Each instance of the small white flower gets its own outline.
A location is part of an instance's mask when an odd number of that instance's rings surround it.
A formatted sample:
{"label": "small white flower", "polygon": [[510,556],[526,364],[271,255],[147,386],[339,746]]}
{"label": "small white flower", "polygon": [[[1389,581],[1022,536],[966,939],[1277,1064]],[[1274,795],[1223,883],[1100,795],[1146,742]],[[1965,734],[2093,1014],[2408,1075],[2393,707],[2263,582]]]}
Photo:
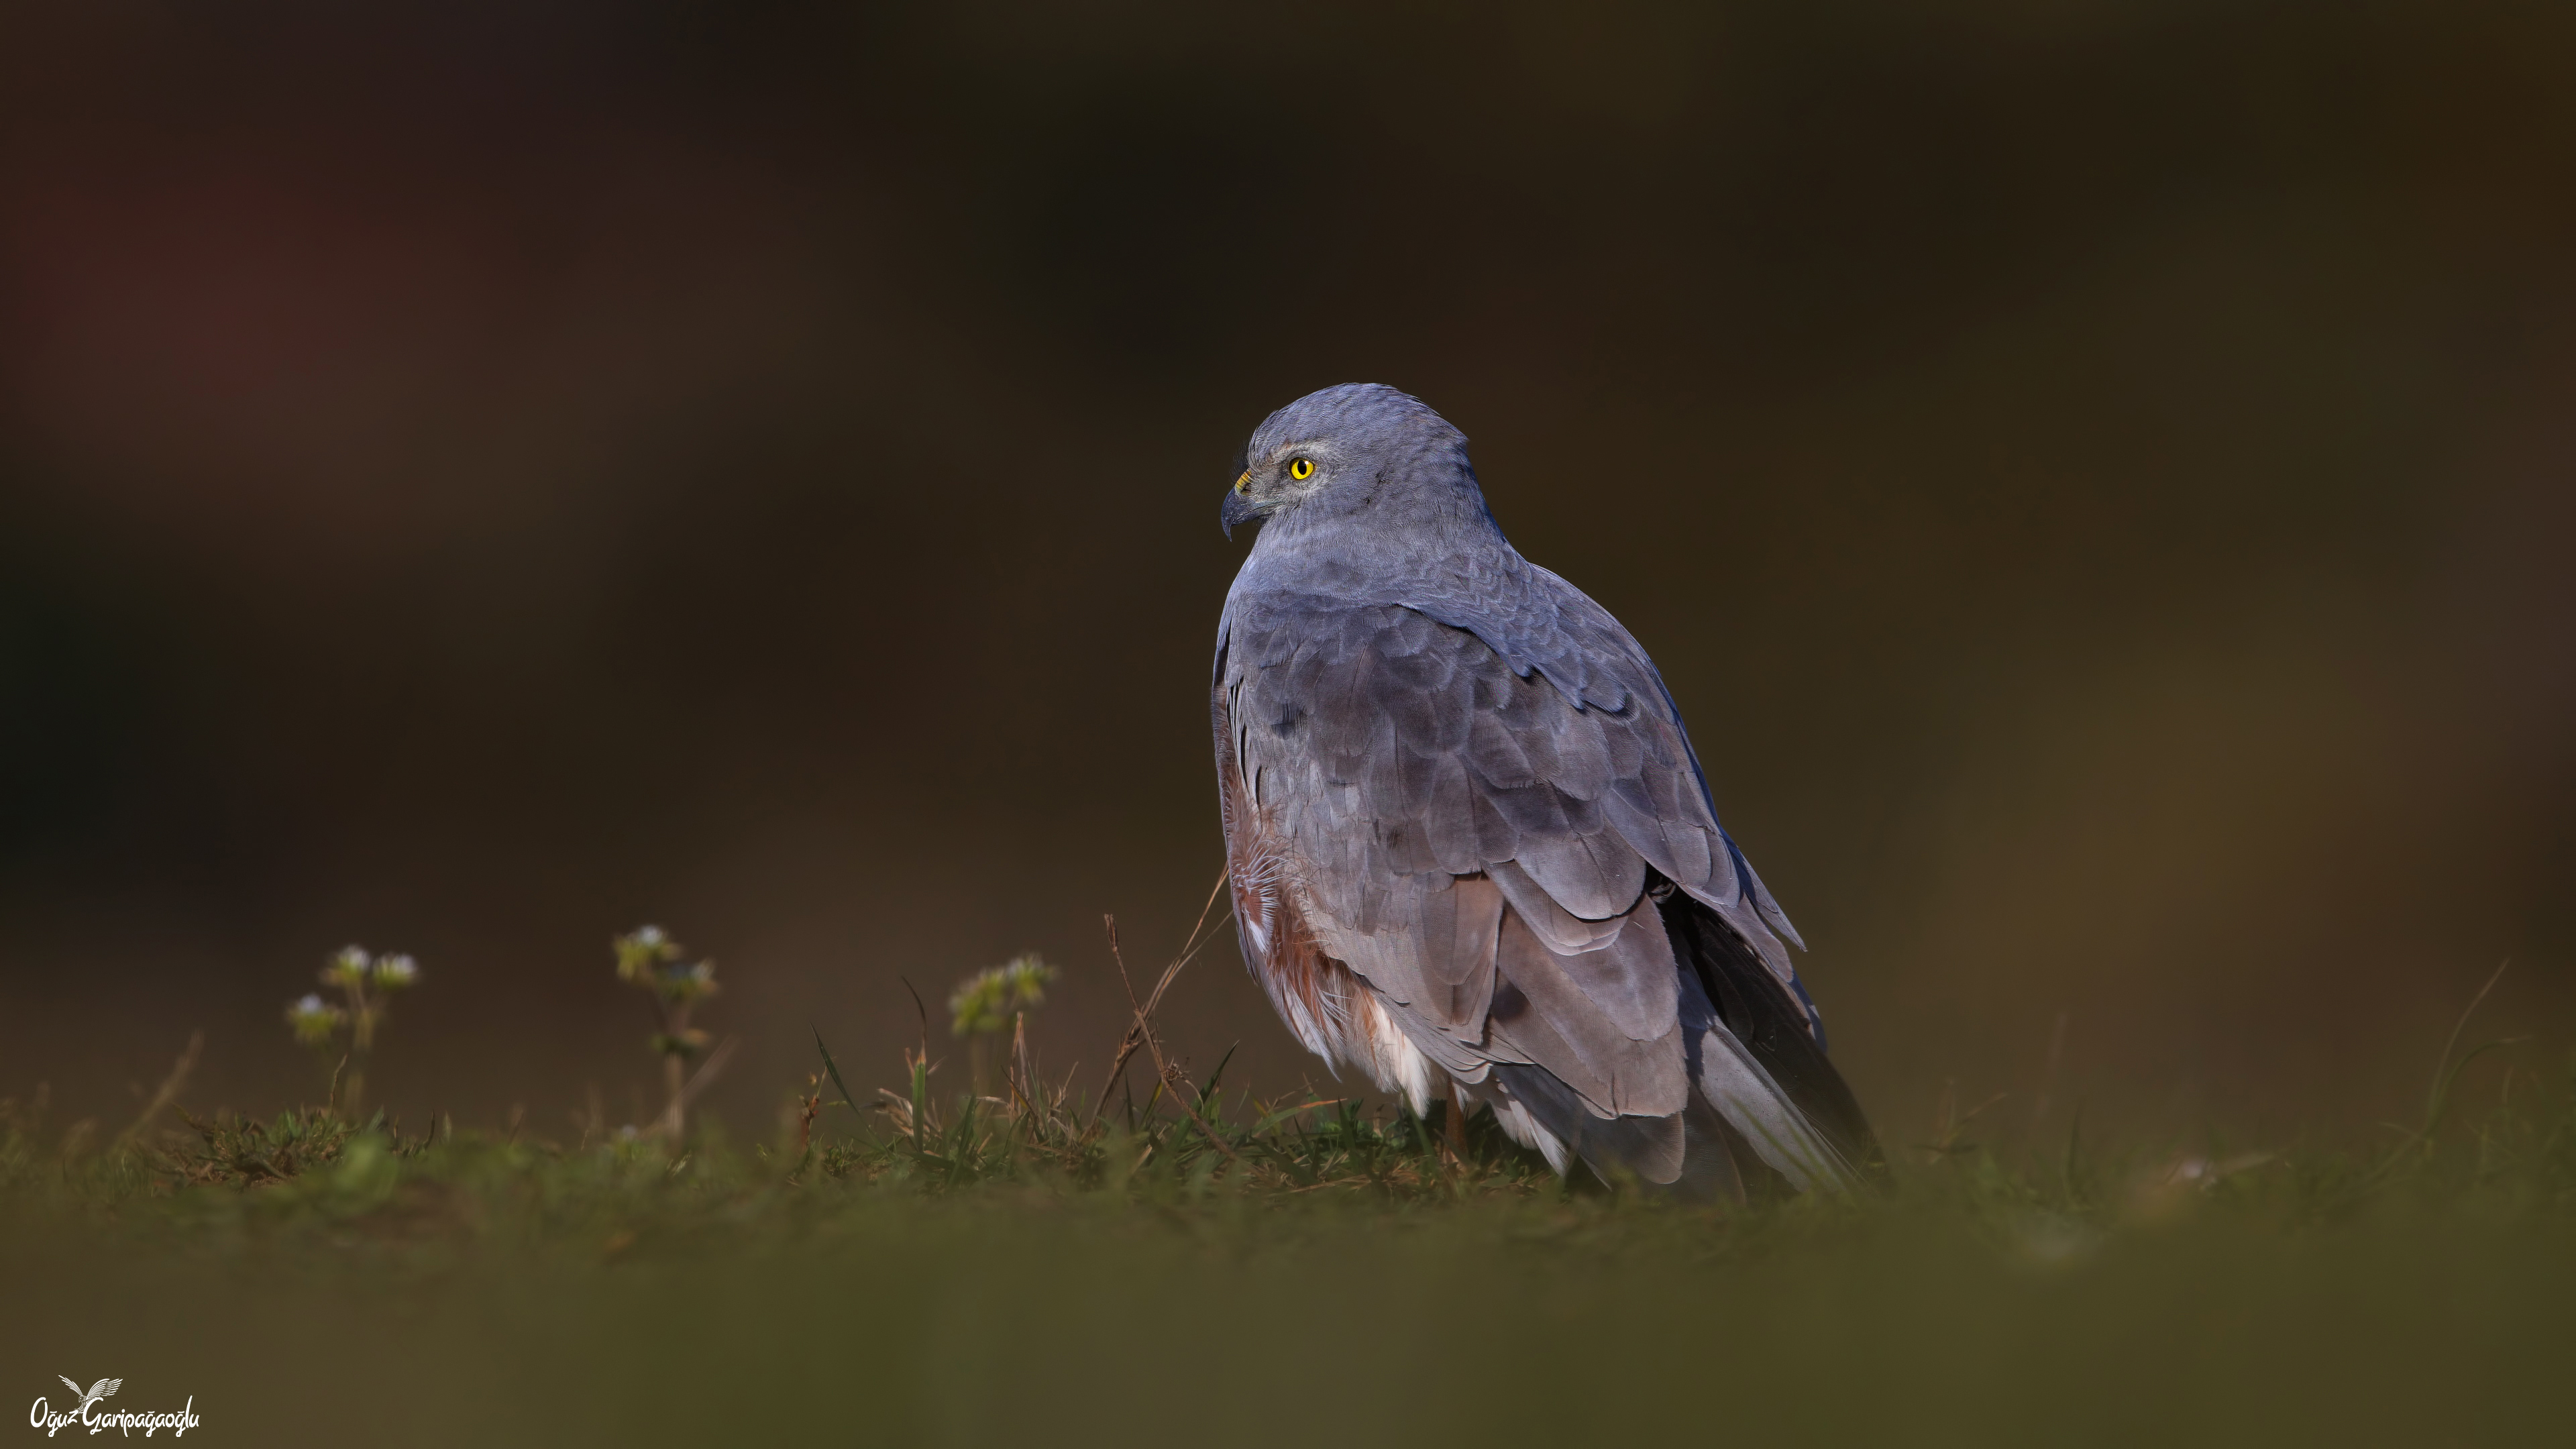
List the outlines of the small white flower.
{"label": "small white flower", "polygon": [[415,961],[406,954],[389,954],[376,960],[373,965],[373,978],[378,985],[389,988],[405,987],[416,983],[419,973]]}
{"label": "small white flower", "polygon": [[313,993],[308,993],[288,1007],[286,1019],[298,1041],[310,1046],[319,1047],[329,1042],[346,1019],[346,1011]]}

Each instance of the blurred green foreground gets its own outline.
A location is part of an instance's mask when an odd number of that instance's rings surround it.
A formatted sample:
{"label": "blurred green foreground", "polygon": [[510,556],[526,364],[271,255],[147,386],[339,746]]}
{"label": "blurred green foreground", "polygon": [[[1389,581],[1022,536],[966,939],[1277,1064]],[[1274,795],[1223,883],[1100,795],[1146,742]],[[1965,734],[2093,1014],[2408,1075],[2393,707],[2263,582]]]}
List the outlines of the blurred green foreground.
{"label": "blurred green foreground", "polygon": [[12,1391],[68,1408],[55,1377],[124,1379],[115,1407],[196,1409],[191,1442],[287,1444],[924,1443],[2525,1444],[2567,1442],[2576,1413],[2576,1155],[2562,1081],[2556,1106],[2368,1154],[2098,1157],[2081,1148],[2011,1164],[1959,1141],[1905,1154],[1890,1193],[1858,1202],[1689,1207],[1557,1183],[1483,1134],[1447,1150],[1434,1124],[1363,1118],[1347,1106],[1231,1127],[1200,1097],[1201,1118],[1130,1119],[1094,1144],[1111,1171],[1060,1171],[1024,1124],[969,1118],[800,1157],[704,1142],[677,1164],[648,1140],[569,1149],[459,1133],[414,1141],[325,1123],[288,1176],[228,1182],[210,1148],[65,1155],[24,1132],[0,1140],[1,1355]]}

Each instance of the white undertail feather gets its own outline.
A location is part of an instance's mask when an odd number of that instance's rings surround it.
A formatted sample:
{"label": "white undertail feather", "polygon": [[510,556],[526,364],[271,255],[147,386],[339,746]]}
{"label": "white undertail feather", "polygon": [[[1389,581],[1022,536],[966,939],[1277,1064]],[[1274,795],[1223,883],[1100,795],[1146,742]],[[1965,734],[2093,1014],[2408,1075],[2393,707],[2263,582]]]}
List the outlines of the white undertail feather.
{"label": "white undertail feather", "polygon": [[1563,1141],[1536,1121],[1526,1108],[1497,1082],[1489,1082],[1478,1087],[1462,1087],[1462,1093],[1470,1092],[1491,1110],[1497,1122],[1515,1143],[1541,1152],[1554,1171],[1562,1178],[1570,1171],[1574,1156]]}
{"label": "white undertail feather", "polygon": [[1343,1045],[1344,1057],[1363,1072],[1382,1090],[1403,1094],[1417,1117],[1426,1115],[1433,1091],[1435,1066],[1393,1022],[1379,1004],[1373,992],[1362,989],[1350,1007]]}

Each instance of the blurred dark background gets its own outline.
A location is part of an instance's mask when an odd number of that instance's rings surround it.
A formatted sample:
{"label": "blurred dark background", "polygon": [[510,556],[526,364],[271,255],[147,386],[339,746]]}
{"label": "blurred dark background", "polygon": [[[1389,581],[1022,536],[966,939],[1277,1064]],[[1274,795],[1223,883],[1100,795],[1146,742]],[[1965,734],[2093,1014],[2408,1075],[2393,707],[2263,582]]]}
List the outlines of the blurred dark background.
{"label": "blurred dark background", "polygon": [[[821,1025],[860,1082],[894,1081],[894,1054],[960,973],[1035,947],[1067,968],[1036,1033],[1047,1062],[1096,1079],[1124,1012],[1098,923],[1114,911],[1140,971],[1182,938],[1219,870],[1204,691],[1215,613],[1242,547],[1216,531],[1227,457],[1266,411],[1322,384],[1375,379],[1421,394],[1462,427],[1513,540],[1611,606],[1655,653],[1696,729],[1723,815],[1804,930],[1840,1060],[1895,1141],[1922,1140],[1946,1084],[2015,1123],[2067,1105],[2169,1129],[2364,1124],[2414,1104],[2459,1006],[2508,956],[2515,961],[2471,1036],[2525,1034],[2524,1066],[2563,1059],[2576,1018],[2576,568],[2576,10],[2532,3],[1781,3],[1723,5],[12,5],[0,11],[0,1089],[117,1122],[197,1027],[209,1042],[193,1101],[269,1110],[319,1090],[279,1015],[344,941],[419,956],[370,1080],[395,1109],[560,1131],[591,1083],[623,1121],[653,1078],[645,1003],[611,977],[608,937],[650,919],[719,961],[729,990],[701,1018],[746,1046],[713,1101],[738,1132],[767,1135]],[[1243,976],[1228,934],[1176,988],[1171,1032],[1201,1071],[1239,1039],[1234,1081],[1279,1091],[1312,1071]]]}

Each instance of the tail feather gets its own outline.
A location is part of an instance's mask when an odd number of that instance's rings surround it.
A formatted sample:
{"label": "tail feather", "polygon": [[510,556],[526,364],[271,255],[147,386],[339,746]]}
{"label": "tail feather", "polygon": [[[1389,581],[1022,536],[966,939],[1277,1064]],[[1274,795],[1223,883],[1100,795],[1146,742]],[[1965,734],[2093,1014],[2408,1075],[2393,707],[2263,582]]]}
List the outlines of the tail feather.
{"label": "tail feather", "polygon": [[1697,1045],[1693,1076],[1705,1096],[1766,1166],[1798,1190],[1884,1175],[1878,1144],[1855,1097],[1827,1057],[1811,1009],[1712,908],[1676,891],[1662,902],[1663,918],[1688,978],[1706,1003],[1685,1003],[1686,1014],[1696,1005],[1707,1026]]}
{"label": "tail feather", "polygon": [[1722,1023],[1713,1023],[1698,1041],[1696,1080],[1703,1095],[1760,1160],[1800,1192],[1847,1186],[1858,1176],[1857,1165],[1813,1124],[1801,1108]]}
{"label": "tail feather", "polygon": [[1749,1189],[1840,1192],[1885,1177],[1878,1143],[1852,1093],[1826,1055],[1812,1008],[1716,910],[1675,890],[1660,898],[1660,911],[1683,974],[1681,1012],[1687,1073],[1698,1098],[1674,1116],[1596,1117],[1573,1089],[1542,1066],[1497,1061],[1477,1094],[1521,1129],[1513,1135],[1540,1146],[1560,1174],[1579,1158],[1606,1179],[1625,1177],[1693,1197],[1743,1197]]}

